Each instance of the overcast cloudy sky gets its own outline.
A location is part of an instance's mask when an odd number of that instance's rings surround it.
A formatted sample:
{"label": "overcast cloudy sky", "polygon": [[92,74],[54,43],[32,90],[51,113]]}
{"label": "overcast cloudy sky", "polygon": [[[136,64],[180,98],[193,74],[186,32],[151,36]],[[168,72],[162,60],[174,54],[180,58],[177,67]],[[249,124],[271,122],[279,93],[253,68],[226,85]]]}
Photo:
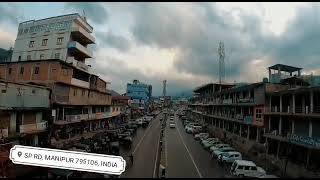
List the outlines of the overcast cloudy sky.
{"label": "overcast cloudy sky", "polygon": [[89,22],[94,28],[94,34],[97,44],[93,47],[95,58],[89,61],[95,71],[107,81],[111,82],[111,88],[121,93],[125,93],[126,83],[136,79],[153,85],[154,95],[161,95],[162,80],[167,79],[167,93],[172,94],[186,90],[190,90],[202,84],[209,82],[216,82],[218,78],[218,56],[217,52],[219,41],[224,41],[226,52],[226,79],[230,82],[256,82],[267,76],[267,67],[277,63],[283,63],[304,68],[304,73],[311,73],[320,74],[320,49],[318,44],[320,40],[320,8],[319,3],[171,3],[118,3],[114,2],[106,3],[66,3],[60,2],[54,3],[47,2],[43,3],[0,3],[0,48],[7,48],[13,46],[19,22],[77,12],[81,14],[84,10]]}

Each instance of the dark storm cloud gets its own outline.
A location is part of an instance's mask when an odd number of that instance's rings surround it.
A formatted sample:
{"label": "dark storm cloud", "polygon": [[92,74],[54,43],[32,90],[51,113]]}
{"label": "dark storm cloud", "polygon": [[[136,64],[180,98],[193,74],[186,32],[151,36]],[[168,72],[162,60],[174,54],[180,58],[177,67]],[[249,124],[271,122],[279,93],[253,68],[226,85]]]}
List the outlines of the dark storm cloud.
{"label": "dark storm cloud", "polygon": [[[160,6],[150,3],[145,5],[136,13],[134,26],[132,28],[133,35],[137,41],[145,45],[154,46],[161,48],[177,48],[179,51],[174,60],[174,65],[179,72],[184,72],[191,73],[195,75],[200,75],[218,77],[218,45],[220,40],[225,43],[226,60],[226,74],[230,77],[237,77],[242,69],[246,68],[246,61],[263,56],[263,52],[268,51],[269,41],[262,35],[260,19],[248,13],[242,12],[241,20],[242,25],[235,24],[236,20],[229,14],[223,12],[217,13],[218,11],[213,4],[203,3],[194,3],[194,12],[191,12],[196,18],[189,18],[188,14],[185,14],[172,7],[164,5]],[[267,46],[265,46],[259,43],[267,43]],[[178,5],[176,8],[180,8]]]}
{"label": "dark storm cloud", "polygon": [[97,2],[93,3],[85,2],[69,2],[64,6],[68,9],[73,9],[77,11],[77,13],[81,14],[82,15],[84,10],[87,18],[93,22],[98,24],[102,24],[108,20],[109,15],[106,9],[104,8],[103,7],[101,3]]}
{"label": "dark storm cloud", "polygon": [[174,65],[179,72],[184,72],[191,73],[195,75],[206,75],[218,78],[218,61],[219,57],[217,52],[219,41],[225,42],[226,58],[226,73],[227,77],[237,79],[241,72],[246,71],[247,65],[251,60],[258,59],[268,59],[267,65],[273,65],[270,63],[280,63],[298,66],[308,69],[316,69],[320,68],[320,52],[317,44],[320,40],[320,5],[310,4],[300,8],[293,19],[288,25],[286,30],[280,36],[276,36],[264,30],[262,24],[262,19],[250,12],[237,9],[239,21],[228,13],[222,12],[215,7],[215,4],[203,3],[194,3],[194,11],[190,14],[195,14],[196,18],[189,18],[188,14],[184,14],[171,7],[164,5],[159,6],[152,3],[143,5],[135,15],[135,23],[132,28],[133,35],[139,43],[149,46],[156,46],[160,48],[175,48],[179,51],[174,60]]}
{"label": "dark storm cloud", "polygon": [[131,46],[130,42],[124,37],[119,35],[116,35],[111,32],[105,33],[107,32],[100,32],[96,33],[98,40],[104,45],[110,46],[111,47],[117,49],[122,52],[126,52],[130,50]]}
{"label": "dark storm cloud", "polygon": [[[115,90],[120,93],[124,93],[126,89],[126,84],[132,82],[135,78],[142,82],[147,84],[151,84],[153,87],[153,95],[157,96],[162,94],[162,87],[163,75],[149,75],[142,73],[139,69],[135,68],[129,68],[125,62],[117,59],[106,57],[105,59],[101,59],[94,61],[91,63],[94,70],[100,75],[106,78],[103,80],[111,80],[111,88]],[[170,77],[167,82],[167,95],[173,95],[179,93],[187,89],[193,89],[193,87],[198,85],[191,84],[189,79],[182,78]],[[111,63],[106,64],[102,61]]]}
{"label": "dark storm cloud", "polygon": [[19,11],[20,7],[19,9],[18,5],[11,3],[1,3],[0,6],[0,23],[5,22],[9,22],[15,24],[15,25],[19,23],[19,22],[23,17],[23,16]]}
{"label": "dark storm cloud", "polygon": [[310,6],[300,8],[297,13],[294,20],[289,23],[285,32],[278,40],[275,49],[274,47],[273,58],[279,62],[284,63],[289,63],[293,65],[305,68],[311,70],[320,68],[320,63],[319,59],[320,55],[319,47],[320,37],[320,6],[317,4],[313,4]]}

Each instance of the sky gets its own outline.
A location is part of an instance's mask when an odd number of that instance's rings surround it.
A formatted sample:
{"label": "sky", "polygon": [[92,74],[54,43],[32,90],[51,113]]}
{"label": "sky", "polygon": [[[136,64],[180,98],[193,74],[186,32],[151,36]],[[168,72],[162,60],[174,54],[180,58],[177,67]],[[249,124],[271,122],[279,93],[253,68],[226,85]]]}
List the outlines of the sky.
{"label": "sky", "polygon": [[36,20],[49,17],[72,13],[78,13],[82,16],[84,11],[89,23],[94,29],[93,35],[96,39],[96,44],[90,47],[94,53],[94,57],[86,62],[92,66],[94,71],[105,80],[111,83],[110,88],[124,94],[126,90],[126,84],[136,79],[153,86],[153,95],[157,96],[162,94],[162,80],[167,79],[167,95],[174,95],[180,92],[189,91],[203,84],[214,82],[218,82],[218,58],[218,47],[220,41],[224,42],[225,50],[225,61],[226,81],[231,83],[238,82],[260,82],[264,77],[268,77],[267,67],[278,63],[305,68],[302,73],[320,75],[320,51],[317,43],[320,42],[320,3],[281,3],[271,2],[267,3],[255,2],[249,3],[221,2],[217,3],[211,2],[194,3],[188,2],[143,2],[139,3],[117,2],[79,2],[75,3],[57,2],[30,3],[24,2],[15,2],[13,3],[0,3],[0,48],[7,49],[14,44],[19,22],[35,19]]}

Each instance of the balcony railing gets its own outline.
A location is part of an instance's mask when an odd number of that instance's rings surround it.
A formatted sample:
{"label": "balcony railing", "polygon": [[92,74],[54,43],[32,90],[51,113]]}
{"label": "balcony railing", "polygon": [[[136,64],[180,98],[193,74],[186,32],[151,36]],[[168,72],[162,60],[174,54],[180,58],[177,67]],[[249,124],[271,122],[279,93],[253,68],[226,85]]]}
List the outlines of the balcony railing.
{"label": "balcony railing", "polygon": [[79,34],[83,37],[81,38],[86,38],[88,43],[93,43],[95,42],[95,38],[89,33],[87,31],[80,27],[73,27],[72,29],[72,33]]}
{"label": "balcony railing", "polygon": [[96,112],[98,113],[86,114],[70,115],[66,115],[65,117],[65,121],[70,122],[76,122],[90,120],[97,119],[101,119],[111,117],[111,116],[110,112]]}
{"label": "balcony railing", "polygon": [[71,84],[78,86],[85,87],[85,88],[89,88],[90,85],[89,82],[84,81],[74,78],[71,79]]}
{"label": "balcony railing", "polygon": [[20,133],[28,133],[38,131],[42,131],[46,130],[48,126],[48,122],[46,121],[44,121],[39,123],[33,124],[20,125]]}
{"label": "balcony railing", "polygon": [[252,98],[240,98],[236,101],[239,103],[253,103],[254,101],[254,99]]}
{"label": "balcony railing", "polygon": [[66,61],[68,63],[73,65],[74,66],[87,72],[90,72],[91,71],[91,67],[82,62],[75,60],[75,58],[73,57],[68,57]]}
{"label": "balcony railing", "polygon": [[67,48],[68,46],[68,48],[78,50],[78,52],[83,53],[81,54],[87,58],[91,58],[93,57],[92,52],[85,47],[79,43],[75,41],[70,41],[68,44]]}

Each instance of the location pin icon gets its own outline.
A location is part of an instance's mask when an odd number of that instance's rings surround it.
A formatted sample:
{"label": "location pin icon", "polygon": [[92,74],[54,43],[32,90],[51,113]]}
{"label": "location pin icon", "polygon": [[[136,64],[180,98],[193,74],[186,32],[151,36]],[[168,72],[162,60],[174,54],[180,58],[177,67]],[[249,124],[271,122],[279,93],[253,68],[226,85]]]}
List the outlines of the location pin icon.
{"label": "location pin icon", "polygon": [[20,150],[18,153],[19,158],[22,154],[22,152]]}

